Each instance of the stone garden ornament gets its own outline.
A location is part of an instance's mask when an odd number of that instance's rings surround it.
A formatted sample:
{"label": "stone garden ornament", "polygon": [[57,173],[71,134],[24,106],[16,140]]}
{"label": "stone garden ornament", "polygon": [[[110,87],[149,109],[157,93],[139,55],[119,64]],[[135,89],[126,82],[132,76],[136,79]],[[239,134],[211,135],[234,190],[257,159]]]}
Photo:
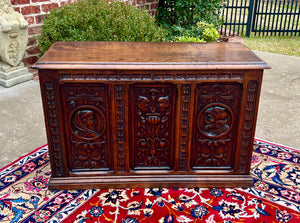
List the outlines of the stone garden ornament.
{"label": "stone garden ornament", "polygon": [[11,87],[12,86],[28,80],[32,80],[33,76],[24,65],[21,61],[25,52],[27,44],[28,38],[28,24],[21,14],[15,12],[11,3],[10,0],[0,0],[0,85],[7,87]]}

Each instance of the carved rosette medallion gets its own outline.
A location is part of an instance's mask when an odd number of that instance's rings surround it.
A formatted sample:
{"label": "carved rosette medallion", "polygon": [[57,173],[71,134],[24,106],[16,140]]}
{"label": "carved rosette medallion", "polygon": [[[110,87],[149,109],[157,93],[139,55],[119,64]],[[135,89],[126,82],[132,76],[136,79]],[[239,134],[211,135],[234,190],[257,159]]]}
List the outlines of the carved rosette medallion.
{"label": "carved rosette medallion", "polygon": [[149,169],[158,168],[171,169],[171,162],[173,154],[171,153],[173,134],[174,95],[175,91],[172,85],[168,85],[159,87],[149,87],[146,85],[142,87],[134,87],[134,110],[135,110],[133,119],[134,121],[134,134],[135,139],[132,141],[137,143],[133,146],[134,167],[137,168]]}
{"label": "carved rosette medallion", "polygon": [[110,165],[107,140],[108,133],[107,132],[107,119],[106,121],[107,113],[107,98],[106,100],[107,91],[105,87],[100,85],[100,86],[81,87],[74,85],[67,85],[62,88],[65,100],[64,102],[66,121],[67,119],[69,128],[67,134],[69,139],[70,157],[69,164],[73,170],[80,169],[101,169],[106,170],[110,169]]}
{"label": "carved rosette medallion", "polygon": [[236,128],[233,127],[237,124],[237,119],[239,112],[240,95],[242,91],[241,85],[237,84],[227,84],[223,85],[219,84],[201,84],[197,86],[196,96],[197,100],[196,109],[196,124],[193,150],[192,153],[193,154],[191,161],[192,168],[196,169],[215,168],[231,169],[233,165],[233,157],[230,155],[233,154],[233,146],[235,142]]}

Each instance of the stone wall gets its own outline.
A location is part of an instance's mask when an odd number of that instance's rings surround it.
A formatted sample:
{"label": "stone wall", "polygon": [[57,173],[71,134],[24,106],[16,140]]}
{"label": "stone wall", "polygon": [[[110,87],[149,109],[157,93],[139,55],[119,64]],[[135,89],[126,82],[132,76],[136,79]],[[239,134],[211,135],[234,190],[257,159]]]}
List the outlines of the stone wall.
{"label": "stone wall", "polygon": [[[40,33],[43,20],[43,16],[48,13],[51,9],[60,7],[66,4],[73,3],[77,0],[11,0],[11,2],[14,7],[15,11],[21,13],[29,24],[29,28],[28,30],[29,34],[28,39],[28,43],[27,47],[23,61],[25,65],[29,66],[36,62],[38,58],[39,53],[39,49],[37,41],[34,37],[38,36]],[[159,0],[122,0],[125,2],[136,6],[139,8],[143,7],[147,10],[152,14],[154,14],[158,5]]]}

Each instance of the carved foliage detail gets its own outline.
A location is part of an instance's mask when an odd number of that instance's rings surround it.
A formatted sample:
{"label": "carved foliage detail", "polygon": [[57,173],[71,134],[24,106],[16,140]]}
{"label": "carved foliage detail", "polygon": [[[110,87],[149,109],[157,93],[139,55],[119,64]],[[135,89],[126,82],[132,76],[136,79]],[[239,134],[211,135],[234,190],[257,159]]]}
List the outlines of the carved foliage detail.
{"label": "carved foliage detail", "polygon": [[16,64],[18,61],[18,57],[20,45],[18,41],[14,40],[9,43],[9,47],[7,51],[8,54],[10,59]]}
{"label": "carved foliage detail", "polygon": [[125,116],[124,111],[125,107],[124,103],[124,89],[123,85],[116,85],[115,87],[115,91],[116,99],[115,97],[116,103],[116,116],[117,136],[117,140],[118,160],[118,171],[125,171],[126,169],[125,165],[126,161],[126,155],[125,140],[126,142],[125,135]]}
{"label": "carved foliage detail", "polygon": [[223,81],[226,80],[243,81],[243,74],[239,72],[235,73],[229,72],[203,72],[199,71],[192,73],[186,73],[188,72],[180,73],[181,72],[176,73],[156,72],[151,73],[131,72],[133,71],[127,73],[125,72],[121,74],[114,72],[97,72],[93,71],[89,72],[71,71],[70,72],[64,71],[59,73],[59,77],[61,81],[68,81],[79,80],[92,81],[96,80],[107,81],[129,81],[152,80],[158,81],[163,80],[188,80],[192,81],[199,80],[219,80]]}
{"label": "carved foliage detail", "polygon": [[186,85],[182,85],[181,102],[181,137],[180,141],[179,164],[179,170],[185,170],[186,168],[186,164],[188,148],[188,136],[189,130],[188,132],[189,127],[188,123],[189,117],[189,107],[191,92],[190,86]]}
{"label": "carved foliage detail", "polygon": [[251,80],[248,84],[247,90],[246,101],[245,117],[243,125],[243,130],[242,137],[243,135],[242,143],[240,151],[240,161],[239,172],[244,173],[248,173],[249,171],[250,166],[248,165],[249,161],[252,151],[251,143],[253,139],[252,136],[254,120],[255,114],[254,114],[256,106],[256,101],[258,90],[258,82],[253,80]]}
{"label": "carved foliage detail", "polygon": [[45,82],[44,86],[46,109],[48,124],[49,131],[48,131],[50,135],[49,136],[50,141],[49,146],[51,158],[51,163],[53,167],[52,170],[52,175],[55,176],[63,176],[65,171],[64,169],[63,156],[63,151],[62,151],[60,135],[59,122],[57,112],[57,105],[56,100],[54,83],[52,82]]}
{"label": "carved foliage detail", "polygon": [[106,90],[104,86],[81,87],[73,85],[67,85],[63,87],[63,92],[65,100],[65,104],[66,116],[69,123],[69,132],[71,159],[69,163],[72,169],[97,169],[102,168],[107,169],[109,168],[107,139],[106,122],[106,110],[107,104],[106,95]]}
{"label": "carved foliage detail", "polygon": [[170,167],[171,153],[171,145],[173,126],[172,118],[174,106],[173,99],[174,101],[174,89],[169,85],[162,87],[134,87],[134,95],[135,121],[134,132],[135,138],[134,142],[136,142],[134,155],[135,159],[135,167]]}
{"label": "carved foliage detail", "polygon": [[237,122],[240,98],[241,88],[239,84],[222,84],[224,85],[217,84],[213,85],[201,84],[197,86],[197,99],[196,122],[195,140],[192,153],[196,155],[192,157],[192,167],[197,168],[216,167],[231,168],[232,164],[232,158],[231,156],[234,143],[235,128],[232,128]]}

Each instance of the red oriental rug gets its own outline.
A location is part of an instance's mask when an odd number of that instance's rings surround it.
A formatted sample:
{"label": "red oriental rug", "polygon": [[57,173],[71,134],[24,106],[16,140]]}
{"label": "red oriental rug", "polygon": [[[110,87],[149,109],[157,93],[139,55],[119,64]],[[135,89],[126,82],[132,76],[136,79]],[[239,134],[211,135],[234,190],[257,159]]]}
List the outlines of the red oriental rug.
{"label": "red oriental rug", "polygon": [[60,222],[97,223],[109,222],[126,223],[139,223],[203,222],[207,223],[222,222],[300,222],[300,151],[260,140],[255,140],[251,172],[254,179],[253,188],[155,188],[133,189],[103,189],[52,191],[47,189],[49,178],[51,174],[49,163],[48,150],[47,145],[37,149],[0,170],[0,222],[49,222],[56,223]]}

